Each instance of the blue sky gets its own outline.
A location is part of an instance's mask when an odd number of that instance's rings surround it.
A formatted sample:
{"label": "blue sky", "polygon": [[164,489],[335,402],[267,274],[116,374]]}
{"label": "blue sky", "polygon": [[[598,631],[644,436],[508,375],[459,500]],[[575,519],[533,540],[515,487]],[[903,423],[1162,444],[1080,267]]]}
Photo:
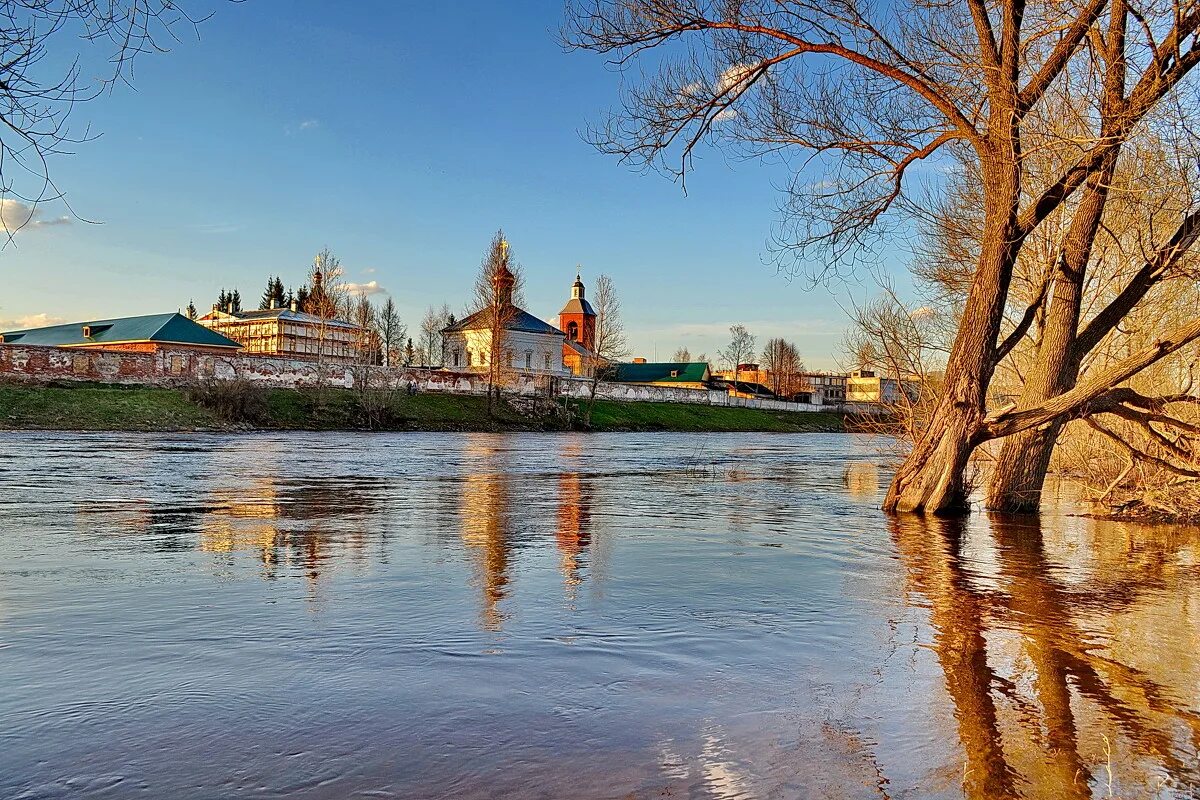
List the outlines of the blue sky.
{"label": "blue sky", "polygon": [[556,41],[563,8],[559,0],[423,4],[359,2],[331,5],[318,0],[253,0],[218,6],[214,17],[169,53],[139,60],[134,84],[77,109],[75,125],[90,124],[101,137],[52,162],[52,174],[78,217],[56,225],[67,209],[52,203],[1,253],[0,329],[43,319],[71,320],[154,312],[211,304],[221,286],[237,288],[255,304],[268,274],[299,284],[316,250],[328,245],[341,259],[351,282],[375,281],[395,299],[412,330],[429,304],[463,307],[491,233],[503,226],[526,270],[528,311],[553,321],[581,263],[584,277],[612,274],[621,296],[633,356],[667,358],[679,345],[715,357],[733,323],[746,324],[761,342],[778,334],[795,340],[810,367],[836,367],[845,317],[840,305],[855,286],[812,287],[803,280],[789,281],[769,261],[767,243],[777,216],[778,168],[711,155],[699,161],[685,193],[662,175],[636,173],[586,145],[579,132],[617,102],[620,79],[592,54],[564,53]]}

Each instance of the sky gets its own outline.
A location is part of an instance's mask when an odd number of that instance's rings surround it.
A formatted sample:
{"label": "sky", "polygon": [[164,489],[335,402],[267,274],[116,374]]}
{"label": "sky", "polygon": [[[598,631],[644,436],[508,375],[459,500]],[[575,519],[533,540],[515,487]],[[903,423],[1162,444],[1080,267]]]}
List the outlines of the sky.
{"label": "sky", "polygon": [[392,296],[413,333],[427,305],[464,307],[491,235],[502,227],[525,271],[527,310],[554,323],[579,266],[585,283],[599,273],[611,274],[620,296],[631,356],[666,360],[680,346],[715,360],[732,324],[744,324],[761,344],[774,335],[794,340],[812,369],[845,367],[841,349],[848,296],[862,297],[870,288],[842,282],[821,286],[780,273],[768,247],[778,215],[782,167],[708,152],[688,178],[687,191],[662,175],[635,171],[587,145],[582,135],[589,123],[601,123],[619,100],[620,77],[593,54],[564,52],[558,40],[562,0],[436,3],[353,2],[332,6],[324,0],[249,0],[241,4],[213,2],[214,15],[167,52],[139,59],[133,82],[75,109],[72,124],[99,135],[50,162],[51,175],[69,203],[48,202],[0,253],[0,330],[71,321],[212,306],[221,287],[240,289],[245,305],[256,305],[268,276],[279,275],[288,286],[301,284],[314,254],[326,245],[340,257],[349,282],[372,285],[374,301]]}

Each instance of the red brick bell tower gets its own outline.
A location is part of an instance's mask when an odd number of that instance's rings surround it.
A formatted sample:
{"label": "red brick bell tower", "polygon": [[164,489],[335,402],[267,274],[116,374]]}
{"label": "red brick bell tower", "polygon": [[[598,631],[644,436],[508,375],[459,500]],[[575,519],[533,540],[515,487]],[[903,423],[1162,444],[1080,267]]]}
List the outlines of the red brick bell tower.
{"label": "red brick bell tower", "polygon": [[578,272],[573,286],[571,298],[559,313],[559,327],[566,335],[563,345],[563,363],[575,375],[584,374],[585,360],[589,363],[595,362],[587,358],[595,346],[596,313],[585,297],[585,289]]}
{"label": "red brick bell tower", "polygon": [[567,336],[567,340],[581,346],[590,352],[595,347],[595,335],[596,313],[585,298],[585,288],[578,273],[572,288],[571,298],[559,313],[559,327]]}

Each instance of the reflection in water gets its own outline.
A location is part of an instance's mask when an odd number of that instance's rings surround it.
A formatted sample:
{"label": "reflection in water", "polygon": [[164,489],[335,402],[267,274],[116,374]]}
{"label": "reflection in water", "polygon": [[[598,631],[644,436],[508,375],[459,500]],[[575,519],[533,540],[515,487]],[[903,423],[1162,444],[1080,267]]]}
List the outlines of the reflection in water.
{"label": "reflection in water", "polygon": [[843,474],[843,483],[851,497],[867,501],[874,500],[879,493],[881,488],[880,467],[876,461],[856,460],[847,464]]}
{"label": "reflection in water", "polygon": [[505,617],[498,604],[506,598],[509,581],[508,571],[511,557],[509,499],[510,481],[503,473],[472,473],[464,477],[460,495],[463,542],[475,558],[477,572],[475,582],[482,594],[481,621],[486,630],[500,630]]}
{"label": "reflection in water", "polygon": [[[1161,537],[1148,541],[1098,537],[1091,542],[1099,552],[1112,551],[1114,540],[1124,542],[1128,552],[1119,571],[1098,576],[1111,592],[1075,591],[1059,577],[1065,570],[1047,557],[1040,521],[992,515],[984,531],[970,531],[964,522],[900,517],[889,523],[908,576],[909,588],[927,603],[934,631],[933,644],[953,708],[965,759],[963,785],[968,798],[1050,797],[1087,798],[1107,793],[1111,772],[1118,772],[1141,793],[1170,788],[1190,796],[1200,790],[1196,754],[1200,747],[1200,716],[1195,712],[1197,684],[1179,680],[1171,663],[1160,663],[1154,653],[1139,652],[1149,669],[1139,669],[1119,660],[1105,631],[1081,627],[1098,614],[1113,622],[1136,608],[1140,623],[1156,634],[1178,631],[1171,603],[1163,607],[1159,586],[1167,585],[1191,608],[1196,598],[1195,585],[1178,567],[1193,563],[1192,553],[1163,553]],[[993,563],[973,563],[963,559],[967,538],[981,532],[991,535]],[[1160,556],[1141,560],[1141,570],[1127,573],[1124,564],[1146,547]],[[1101,533],[1118,533],[1124,526],[1099,522]],[[1093,552],[1085,557],[1095,567],[1102,563]],[[1184,636],[1195,639],[1194,621]],[[1190,671],[1195,650],[1185,661]]]}
{"label": "reflection in water", "polygon": [[397,797],[1008,798],[1194,797],[1200,795],[1200,539],[1195,529],[1125,525],[1067,516],[1052,507],[1040,521],[977,515],[966,521],[884,518],[876,509],[887,475],[874,444],[857,436],[517,435],[84,436],[67,443],[41,433],[0,438],[0,676],[0,797]]}
{"label": "reflection in water", "polygon": [[559,493],[556,538],[559,551],[561,555],[560,567],[569,600],[574,600],[576,591],[582,580],[581,574],[584,567],[584,561],[591,537],[592,482],[583,480],[578,472],[560,474],[558,482]]}
{"label": "reflection in water", "polygon": [[[212,488],[205,509],[198,522],[200,551],[217,554],[254,553],[261,562],[265,579],[276,579],[280,568],[300,569],[313,587],[336,554],[351,564],[364,564],[368,543],[366,520],[374,511],[377,504],[374,494],[381,487],[378,481],[356,478],[303,481],[286,480],[278,476],[262,476],[249,485],[236,488],[217,486]],[[341,517],[353,522],[333,533],[321,522]]]}

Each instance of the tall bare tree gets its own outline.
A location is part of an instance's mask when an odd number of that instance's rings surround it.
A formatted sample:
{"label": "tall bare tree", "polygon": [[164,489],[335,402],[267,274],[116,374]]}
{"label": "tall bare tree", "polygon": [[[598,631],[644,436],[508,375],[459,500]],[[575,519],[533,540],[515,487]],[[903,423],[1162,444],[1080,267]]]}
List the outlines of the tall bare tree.
{"label": "tall bare tree", "polygon": [[621,315],[621,306],[612,278],[606,274],[600,274],[596,279],[593,289],[593,307],[596,314],[592,349],[582,357],[583,372],[589,378],[589,396],[584,418],[584,425],[590,427],[599,383],[612,364],[627,355],[628,351]]}
{"label": "tall bare tree", "polygon": [[687,363],[691,362],[691,355],[689,350],[685,345],[676,350],[671,357],[671,361],[675,363]]}
{"label": "tall bare tree", "polygon": [[745,363],[755,356],[755,338],[742,324],[736,324],[730,327],[730,342],[721,353],[721,357],[728,363],[733,373],[735,388],[739,378],[741,364]]}
{"label": "tall bare tree", "polygon": [[439,309],[429,305],[421,321],[420,345],[419,350],[422,354],[422,358],[425,364],[432,366],[442,366],[444,362],[444,351],[441,332],[445,327],[451,323],[452,317],[448,303],[444,305]]}
{"label": "tall bare tree", "polygon": [[522,270],[511,254],[510,246],[501,229],[494,236],[483,259],[476,281],[474,307],[485,314],[487,323],[488,351],[480,356],[487,358],[488,378],[487,411],[489,415],[494,414],[499,395],[513,373],[508,361],[510,352],[508,326],[519,312],[515,302],[522,285]]}
{"label": "tall bare tree", "polygon": [[772,391],[778,396],[789,397],[798,391],[799,377],[804,368],[798,349],[794,344],[782,338],[777,337],[768,340],[762,354],[762,368],[768,372]]}
{"label": "tall bare tree", "polygon": [[383,358],[384,365],[389,366],[395,365],[400,347],[407,335],[407,330],[400,317],[393,298],[389,296],[379,311],[377,319],[377,326]]}
{"label": "tall bare tree", "polygon": [[344,271],[338,259],[327,246],[315,256],[309,273],[308,292],[304,311],[318,318],[317,333],[317,360],[319,364],[325,362],[329,356],[345,357],[351,354],[352,343],[345,332],[335,322],[348,320],[350,310],[349,294],[344,279]]}
{"label": "tall bare tree", "polygon": [[[691,167],[693,151],[703,143],[726,143],[759,153],[796,150],[815,157],[829,176],[819,182],[798,171],[792,180],[781,239],[802,254],[817,247],[827,265],[850,265],[896,218],[888,213],[911,196],[911,171],[924,160],[952,158],[978,176],[981,223],[938,406],[895,476],[884,503],[887,510],[950,513],[967,509],[965,474],[969,457],[980,443],[1078,415],[1136,372],[1200,337],[1200,321],[1163,332],[1157,347],[1136,353],[1051,398],[989,418],[988,388],[1014,332],[1001,338],[1015,267],[1030,236],[1065,203],[1087,205],[1082,196],[1101,188],[1122,145],[1180,88],[1200,60],[1200,10],[1192,0],[1143,3],[1115,0],[1028,3],[1023,0],[875,3],[859,0],[740,0],[582,0],[571,5],[565,39],[574,47],[610,54],[622,65],[654,60],[658,69],[629,89],[625,110],[594,137],[600,148],[681,176]],[[1061,137],[1042,130],[1049,102],[1075,96],[1079,129]],[[1041,134],[1038,146],[1057,150],[1062,164],[1041,173],[1027,169],[1026,141]]]}

